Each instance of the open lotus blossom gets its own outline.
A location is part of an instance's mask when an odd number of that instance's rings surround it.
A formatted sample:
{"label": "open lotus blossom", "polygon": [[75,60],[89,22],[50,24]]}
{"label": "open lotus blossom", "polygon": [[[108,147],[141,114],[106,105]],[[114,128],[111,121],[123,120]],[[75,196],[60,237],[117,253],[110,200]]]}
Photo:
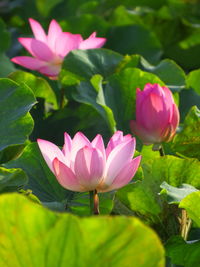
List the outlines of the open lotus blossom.
{"label": "open lotus blossom", "polygon": [[47,164],[61,185],[65,188],[73,191],[82,192],[96,190],[99,192],[106,192],[120,188],[129,183],[139,167],[141,156],[132,159],[135,149],[135,138],[133,138],[129,135],[123,136],[122,131],[117,131],[112,137],[109,142],[106,149],[101,135],[98,134],[91,143],[83,133],[79,132],[75,135],[73,139],[65,132],[64,137],[65,142],[62,150],[54,144],[48,141],[40,139],[37,141],[42,154]]}
{"label": "open lotus blossom", "polygon": [[99,48],[103,46],[107,39],[103,38],[96,37],[96,32],[91,34],[88,39],[84,40],[80,34],[74,34],[67,32],[63,32],[61,28],[58,23],[54,20],[52,20],[49,26],[48,32],[47,36],[39,22],[31,18],[30,17],[29,22],[31,27],[35,38],[18,38],[19,42],[24,46],[33,57],[25,56],[20,56],[12,58],[11,61],[24,67],[33,70],[35,70],[41,73],[54,79],[58,76],[64,57],[71,51],[75,49],[88,49]]}
{"label": "open lotus blossom", "polygon": [[159,144],[162,142],[169,142],[174,136],[179,123],[179,111],[174,101],[171,91],[167,87],[161,86],[157,84],[146,84],[143,91],[137,88],[136,95],[136,121],[131,121],[130,125],[132,132],[138,136],[142,140],[144,144],[148,145],[153,144]]}

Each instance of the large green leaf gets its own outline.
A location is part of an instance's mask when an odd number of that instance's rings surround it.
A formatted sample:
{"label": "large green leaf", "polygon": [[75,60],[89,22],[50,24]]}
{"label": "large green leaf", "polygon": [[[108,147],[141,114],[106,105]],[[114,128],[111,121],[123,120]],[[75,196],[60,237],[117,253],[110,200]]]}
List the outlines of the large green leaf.
{"label": "large green leaf", "polygon": [[9,74],[15,70],[15,69],[12,62],[10,60],[5,54],[1,54],[0,52],[0,77],[5,77]]}
{"label": "large green leaf", "polygon": [[27,177],[24,171],[20,169],[7,169],[3,167],[0,167],[0,193],[5,192],[15,191],[25,184],[27,183]]}
{"label": "large green leaf", "polygon": [[187,243],[179,236],[174,236],[170,238],[166,245],[166,255],[171,258],[172,263],[179,265],[177,266],[190,267],[199,266],[200,243],[200,241],[198,241],[190,243],[189,242]]}
{"label": "large green leaf", "polygon": [[[123,58],[123,56],[117,53],[110,50],[104,49],[91,49],[87,50],[75,50],[70,52],[65,59],[63,65],[63,70],[65,71],[72,72],[72,73],[84,78],[90,79],[93,75],[97,74],[101,74],[104,77],[106,77],[113,73],[116,68],[118,64]],[[63,79],[62,75],[62,71],[61,74],[61,79]],[[68,72],[69,77],[70,79],[70,75]]]}
{"label": "large green leaf", "polygon": [[142,148],[141,152],[142,158],[142,163],[144,163],[149,160],[152,160],[154,158],[160,158],[160,154],[159,151],[155,150],[157,151],[153,150],[154,145],[148,145],[150,146],[143,145]]}
{"label": "large green leaf", "polygon": [[179,106],[180,114],[181,121],[185,121],[184,120],[190,110],[193,106],[197,106],[200,110],[200,95],[199,95],[192,89],[189,90],[187,89],[183,90],[182,90],[179,95],[180,95],[180,102]]}
{"label": "large green leaf", "polygon": [[9,78],[13,80],[19,84],[25,83],[27,85],[31,88],[35,96],[36,97],[45,99],[47,103],[51,103],[55,109],[58,107],[58,106],[55,93],[54,92],[47,81],[44,79],[40,77],[37,77],[30,73],[23,71],[17,71],[8,76],[10,77]]}
{"label": "large green leaf", "polygon": [[7,30],[6,32],[6,26],[2,20],[1,21],[1,17],[0,20],[0,56],[0,77],[4,77],[8,75],[11,72],[15,70],[14,66],[13,65],[10,61],[8,57],[5,54],[5,52],[8,48],[10,44],[10,34]]}
{"label": "large green leaf", "polygon": [[149,72],[154,74],[159,78],[174,92],[181,91],[185,86],[186,81],[186,76],[182,68],[173,61],[174,60],[165,59],[161,61],[156,65],[153,65],[149,63],[146,59],[139,55],[135,54],[133,55],[126,55],[122,61],[119,65],[117,70],[121,70],[127,68],[131,68],[135,67],[139,68],[144,71]]}
{"label": "large green leaf", "polygon": [[20,168],[24,170],[28,176],[29,180],[26,188],[31,189],[34,194],[42,201],[48,202],[52,202],[56,201],[60,202],[66,198],[68,194],[68,191],[61,187],[52,173],[48,167],[42,156],[37,144],[33,143],[26,146],[21,156],[15,160],[10,162],[5,166],[9,167]]}
{"label": "large green leaf", "polygon": [[135,183],[130,184],[121,189],[117,193],[117,198],[130,210],[139,214],[146,220],[151,223],[159,222],[167,217],[167,212],[164,208],[165,204],[161,196],[159,196],[160,186],[164,180],[170,185],[177,187],[184,183],[192,185],[198,189],[200,188],[200,165],[198,160],[190,159],[182,159],[172,156],[166,156],[161,158],[155,158],[146,162],[142,166],[144,175],[144,179]]}
{"label": "large green leaf", "polygon": [[26,144],[28,141],[23,144],[19,145],[11,145],[3,150],[3,151],[0,152],[0,162],[1,164],[9,161],[18,157],[19,157],[23,150],[26,145]]}
{"label": "large green leaf", "polygon": [[173,141],[172,146],[173,150],[182,154],[188,157],[192,157],[200,159],[200,110],[195,106],[193,106],[189,112],[186,117],[182,128],[180,132],[175,137]]}
{"label": "large green leaf", "polygon": [[153,63],[157,63],[160,58],[162,53],[161,48],[160,42],[159,41],[154,33],[145,27],[141,25],[127,25],[129,26],[124,26],[114,27],[111,29],[106,47],[111,48],[116,51],[123,54],[139,54],[145,57],[149,62]]}
{"label": "large green leaf", "polygon": [[172,60],[166,59],[162,60],[158,65],[154,66],[150,64],[143,58],[141,58],[141,67],[143,67],[145,71],[147,71],[153,73],[159,77],[172,91],[178,91],[182,90],[185,86],[185,81],[186,77],[184,72],[182,68]]}
{"label": "large green leaf", "polygon": [[186,197],[180,202],[179,207],[182,208],[186,209],[188,216],[195,222],[198,227],[200,227],[200,191],[197,191],[192,193]]}
{"label": "large green leaf", "polygon": [[102,77],[99,75],[94,75],[90,81],[91,82],[82,82],[76,87],[76,91],[72,92],[72,95],[75,100],[82,103],[90,105],[99,113],[106,122],[112,134],[115,130],[115,121],[112,110],[106,105],[105,98],[102,86]]}
{"label": "large green leaf", "polygon": [[188,184],[183,184],[179,187],[175,187],[170,185],[164,181],[160,186],[162,189],[163,190],[159,193],[162,195],[166,196],[166,198],[169,204],[176,204],[180,203],[180,201],[188,195],[192,193],[193,192],[198,191],[196,188]]}
{"label": "large green leaf", "polygon": [[11,80],[2,78],[0,81],[0,112],[1,116],[0,125],[0,151],[6,148],[11,145],[22,144],[26,141],[28,136],[31,132],[33,128],[33,122],[32,118],[28,112],[35,103],[35,99],[33,94],[29,87],[24,84],[19,85]]}
{"label": "large green leaf", "polygon": [[191,87],[192,88],[200,95],[200,86],[199,82],[200,78],[200,69],[192,71],[188,74],[187,79],[187,87]]}
{"label": "large green leaf", "polygon": [[51,115],[46,118],[40,118],[40,124],[36,125],[39,127],[34,127],[35,134],[35,138],[40,138],[51,141],[56,144],[62,146],[63,144],[63,134],[65,131],[72,136],[73,136],[79,131],[83,132],[91,141],[96,135],[98,133],[102,135],[106,141],[110,138],[110,131],[106,121],[102,119],[101,115],[90,105],[86,104],[81,104],[74,101],[70,101],[64,108],[54,111]]}
{"label": "large green leaf", "polygon": [[105,89],[105,99],[106,105],[110,107],[113,111],[114,117],[117,123],[117,128],[122,130],[128,133],[130,132],[129,124],[130,120],[134,119],[135,107],[136,92],[136,88],[143,90],[146,83],[158,83],[161,85],[165,85],[155,74],[148,73],[136,68],[128,68],[124,70],[109,77]]}
{"label": "large green leaf", "polygon": [[[58,109],[58,105],[56,96],[53,89],[45,79],[41,77],[38,77],[30,73],[22,71],[17,71],[10,74],[9,78],[21,85],[25,84],[29,86],[29,87],[32,91],[37,99],[37,104],[31,111],[31,116],[33,117],[34,123],[34,128],[31,134],[30,139],[31,141],[35,141],[38,137],[41,137],[41,132],[49,132],[48,127],[45,123],[45,119],[51,115],[54,111]],[[58,95],[59,93],[57,89]]]}
{"label": "large green leaf", "polygon": [[127,217],[93,217],[79,218],[68,214],[54,213],[45,209],[39,205],[31,202],[23,196],[13,194],[0,196],[0,208],[2,212],[0,214],[1,227],[0,232],[1,237],[0,244],[0,266],[14,266],[18,267],[27,266],[33,267],[38,266],[42,267],[46,266],[51,267],[56,266],[63,267],[67,265],[71,267],[92,266],[98,267],[102,266],[125,267],[133,266],[138,267],[164,267],[164,250],[156,234],[148,227],[135,218]]}

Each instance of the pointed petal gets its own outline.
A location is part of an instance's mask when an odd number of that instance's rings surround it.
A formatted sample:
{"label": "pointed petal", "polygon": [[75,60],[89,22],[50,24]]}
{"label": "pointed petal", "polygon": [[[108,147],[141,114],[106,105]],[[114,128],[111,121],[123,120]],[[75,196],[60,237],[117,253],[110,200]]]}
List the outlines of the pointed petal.
{"label": "pointed petal", "polygon": [[161,96],[162,97],[164,95],[162,91],[162,87],[157,84],[153,84],[147,83],[144,88],[142,92],[138,87],[136,90],[136,118],[137,116],[137,108],[140,112],[141,108],[141,105],[146,98],[148,98],[151,93],[153,93],[157,95],[157,96]]}
{"label": "pointed petal", "polygon": [[172,106],[174,103],[174,102],[173,96],[169,88],[163,86],[162,89],[165,95],[166,103],[167,101],[168,106]]}
{"label": "pointed petal", "polygon": [[56,41],[56,51],[57,55],[62,56],[60,57],[65,57],[69,52],[75,49],[78,49],[79,45],[82,40],[82,38],[80,34],[72,34],[67,32],[63,32],[61,33],[60,33]]}
{"label": "pointed petal", "polygon": [[160,137],[161,142],[169,142],[173,137],[175,133],[174,129],[172,125],[172,124],[169,123],[163,130],[161,134],[161,139]]}
{"label": "pointed petal", "polygon": [[55,175],[58,181],[61,185],[62,186],[67,189],[72,191],[83,192],[84,190],[81,186],[76,178],[76,177],[70,168],[69,168],[57,158],[56,157],[53,161],[53,167]]}
{"label": "pointed petal", "polygon": [[128,135],[123,136],[123,142],[125,142],[132,139],[132,138],[131,134],[126,134]]}
{"label": "pointed petal", "polygon": [[104,173],[105,163],[101,153],[100,153],[98,149],[94,149],[93,147],[91,155],[90,170],[90,182],[91,180],[94,186],[95,184],[95,189],[96,187],[96,186],[100,181],[101,180]]}
{"label": "pointed petal", "polygon": [[[74,163],[76,155],[79,150],[85,146],[91,147],[91,143],[90,142],[84,134],[80,132],[77,132],[72,141],[71,154],[71,164],[73,165]],[[72,167],[71,165],[72,169],[73,169],[73,166]]]}
{"label": "pointed petal", "polygon": [[86,147],[84,147],[78,151],[75,160],[74,169],[76,176],[78,179],[81,185],[88,191],[94,190],[97,186],[102,177],[104,171],[103,160],[101,153],[97,150],[97,149],[85,146]]}
{"label": "pointed petal", "polygon": [[52,50],[53,51],[55,52],[56,42],[56,41],[61,33],[62,33],[62,30],[60,26],[57,22],[56,20],[52,20],[49,26],[48,34],[47,38],[48,40],[48,44]]}
{"label": "pointed petal", "polygon": [[107,159],[110,153],[114,148],[116,146],[122,142],[123,138],[123,132],[121,131],[116,131],[110,139],[106,148],[106,155]]}
{"label": "pointed petal", "polygon": [[70,136],[70,135],[65,132],[64,135],[64,143],[63,150],[62,150],[64,155],[67,156],[65,155],[70,154],[72,145],[72,140]]}
{"label": "pointed petal", "polygon": [[106,160],[105,149],[104,142],[102,137],[99,133],[93,140],[91,143],[93,147],[99,150],[100,151],[101,151],[104,161]]}
{"label": "pointed petal", "polygon": [[18,38],[19,43],[20,42],[23,47],[24,45],[25,50],[26,48],[30,54],[35,57],[36,56],[33,51],[31,45],[31,41],[32,43],[33,38]]}
{"label": "pointed petal", "polygon": [[173,127],[173,128],[175,131],[177,127],[178,127],[180,119],[180,116],[178,107],[175,105],[177,104],[173,104],[172,112],[172,116],[171,123]]}
{"label": "pointed petal", "polygon": [[[142,101],[143,103],[144,96],[145,95],[143,90],[142,92],[139,88],[138,88],[136,88],[136,113],[138,109],[139,111],[140,109]],[[136,116],[137,118],[137,113]]]}
{"label": "pointed petal", "polygon": [[82,41],[79,46],[79,49],[89,49],[98,48],[102,47],[105,43],[106,42],[106,38],[102,38],[96,37],[96,32],[95,32],[91,34],[87,39]]}
{"label": "pointed petal", "polygon": [[44,61],[48,61],[46,62],[53,60],[54,56],[53,52],[50,49],[46,44],[38,40],[32,39],[31,43],[31,47],[32,51],[37,58]]}
{"label": "pointed petal", "polygon": [[111,184],[115,178],[116,177],[127,162],[131,161],[132,158],[135,151],[135,138],[132,139],[127,141],[120,144],[113,149],[109,155],[106,164],[106,172],[105,176],[106,178],[105,183],[107,184]]}
{"label": "pointed petal", "polygon": [[53,165],[52,164],[53,160],[57,157],[60,161],[65,162],[64,156],[62,152],[56,145],[51,142],[45,140],[39,139],[38,138],[37,142],[44,159],[51,170],[54,173]]}
{"label": "pointed petal", "polygon": [[177,104],[173,104],[172,109],[172,118],[171,120],[168,124],[163,130],[161,134],[162,138],[162,141],[168,142],[172,140],[172,139],[176,133],[176,130],[179,124],[180,114],[179,116],[179,111],[176,105]]}
{"label": "pointed petal", "polygon": [[[111,185],[103,184],[99,187],[97,188],[98,192],[106,192],[110,191],[115,190],[124,186],[130,182],[134,176],[136,172],[137,171],[141,160],[141,156],[138,156],[126,164],[121,170],[114,180]],[[105,182],[106,184],[106,179]]]}
{"label": "pointed petal", "polygon": [[169,88],[163,86],[162,88],[161,86],[164,96],[162,97],[163,99],[163,101],[165,105],[165,113],[168,113],[168,122],[171,121],[173,115],[173,111],[174,99],[172,93]]}
{"label": "pointed petal", "polygon": [[154,93],[152,94],[156,94],[158,97],[162,98],[165,98],[166,96],[162,86],[161,86],[158,84],[152,84],[151,86],[152,88],[150,93],[148,94]]}
{"label": "pointed petal", "polygon": [[120,172],[117,177],[116,177],[111,185],[112,190],[115,189],[115,190],[124,186],[130,182],[134,176],[137,171],[141,161],[141,156],[139,156],[135,158],[130,162],[128,162]]}
{"label": "pointed petal", "polygon": [[[88,147],[84,147],[79,150],[76,155],[74,167],[74,171],[81,184],[85,186],[86,185],[89,178],[89,173],[91,157],[91,152]],[[95,189],[94,187],[93,189]],[[87,186],[86,187],[87,189]]]}
{"label": "pointed petal", "polygon": [[71,137],[65,132],[64,135],[64,145],[62,151],[65,156],[65,160],[66,160],[68,166],[70,166],[71,151],[72,143]]}
{"label": "pointed petal", "polygon": [[19,57],[15,57],[11,59],[11,61],[24,67],[32,70],[37,70],[46,64],[47,63],[38,59],[26,56],[17,56]]}
{"label": "pointed petal", "polygon": [[36,39],[41,41],[45,43],[47,42],[47,37],[45,33],[45,32],[40,24],[40,23],[35,20],[31,18],[29,18],[29,22],[34,35]]}
{"label": "pointed petal", "polygon": [[146,95],[145,96],[151,93],[154,87],[154,84],[148,83],[147,83],[144,88],[142,92]]}
{"label": "pointed petal", "polygon": [[94,32],[87,38],[95,38],[96,36],[96,32]]}

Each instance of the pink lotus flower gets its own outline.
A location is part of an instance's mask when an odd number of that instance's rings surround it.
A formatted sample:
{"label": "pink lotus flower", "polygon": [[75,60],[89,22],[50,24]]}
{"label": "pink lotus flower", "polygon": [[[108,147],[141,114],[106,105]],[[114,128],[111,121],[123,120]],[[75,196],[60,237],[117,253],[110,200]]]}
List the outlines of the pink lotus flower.
{"label": "pink lotus flower", "polygon": [[171,140],[175,134],[177,127],[179,123],[179,111],[174,101],[171,91],[166,87],[162,87],[157,84],[146,84],[143,91],[137,88],[136,95],[136,121],[131,121],[130,126],[133,133],[140,137],[144,144],[148,145],[153,144],[159,144],[162,142],[167,142]]}
{"label": "pink lotus flower", "polygon": [[69,135],[65,132],[65,142],[62,150],[52,143],[48,141],[39,139],[37,141],[42,154],[47,164],[61,185],[65,188],[74,191],[82,192],[96,190],[99,192],[105,192],[120,188],[129,183],[139,167],[141,156],[132,159],[135,149],[135,138],[133,138],[129,135],[123,136],[123,132],[117,131],[112,137],[109,142],[106,149],[105,149],[102,136],[98,134],[91,143],[86,136],[79,131],[72,140]]}
{"label": "pink lotus flower", "polygon": [[74,34],[67,32],[63,32],[61,28],[58,23],[54,20],[51,21],[48,31],[47,36],[39,23],[35,20],[30,18],[29,21],[31,27],[35,38],[18,38],[19,42],[24,46],[33,57],[24,56],[20,56],[12,58],[11,61],[24,67],[32,70],[36,70],[41,73],[54,79],[58,76],[64,57],[71,51],[75,49],[88,49],[99,48],[103,46],[106,41],[106,38],[100,38],[96,37],[96,32],[91,34],[88,39],[84,40],[80,34]]}

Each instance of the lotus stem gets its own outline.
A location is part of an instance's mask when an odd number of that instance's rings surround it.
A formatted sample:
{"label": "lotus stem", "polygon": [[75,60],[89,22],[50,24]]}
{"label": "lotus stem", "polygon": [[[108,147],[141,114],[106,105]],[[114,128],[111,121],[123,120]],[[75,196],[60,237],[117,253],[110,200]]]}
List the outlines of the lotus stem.
{"label": "lotus stem", "polygon": [[96,189],[93,191],[88,192],[90,193],[90,204],[91,214],[98,215],[99,215],[99,199],[98,194]]}
{"label": "lotus stem", "polygon": [[191,229],[192,221],[188,216],[186,210],[183,209],[181,215],[182,215],[181,218],[181,222],[180,229],[182,238],[186,241],[187,240],[190,229]]}
{"label": "lotus stem", "polygon": [[164,156],[165,156],[165,154],[162,144],[159,149],[159,152],[161,157]]}

